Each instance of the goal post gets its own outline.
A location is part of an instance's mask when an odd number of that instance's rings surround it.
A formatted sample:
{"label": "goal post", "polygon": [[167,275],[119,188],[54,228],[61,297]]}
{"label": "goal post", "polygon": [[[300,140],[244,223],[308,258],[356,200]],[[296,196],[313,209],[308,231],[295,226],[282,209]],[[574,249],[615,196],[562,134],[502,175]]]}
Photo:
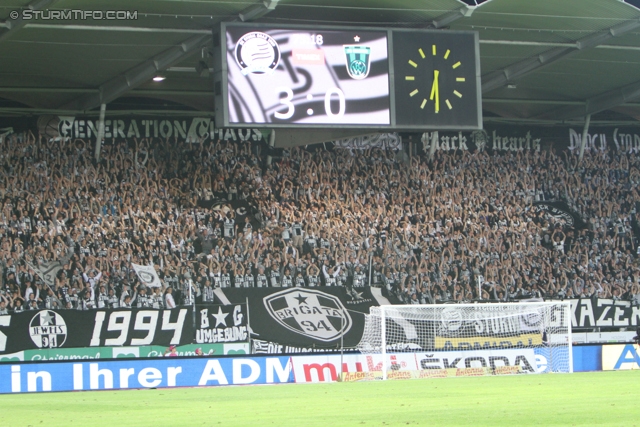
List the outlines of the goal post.
{"label": "goal post", "polygon": [[370,314],[366,315],[363,336],[357,347],[361,353],[381,358],[381,371],[372,376],[380,379],[394,378],[487,375],[531,373],[573,372],[571,324],[571,307],[569,302],[543,302],[457,304],[437,305],[390,305],[371,307]]}

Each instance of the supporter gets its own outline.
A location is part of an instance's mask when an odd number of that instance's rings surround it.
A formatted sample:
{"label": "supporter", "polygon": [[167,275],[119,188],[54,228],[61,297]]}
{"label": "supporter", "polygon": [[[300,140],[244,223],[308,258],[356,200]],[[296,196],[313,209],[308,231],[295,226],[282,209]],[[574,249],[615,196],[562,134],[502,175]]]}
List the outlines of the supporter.
{"label": "supporter", "polygon": [[[437,153],[433,161],[418,155],[405,162],[386,150],[332,151],[320,147],[295,148],[268,167],[252,144],[220,141],[192,144],[154,139],[104,142],[101,163],[94,163],[89,143],[79,140],[48,140],[31,135],[10,135],[0,139],[0,257],[7,310],[22,309],[34,293],[37,306],[53,307],[57,299],[70,308],[117,307],[125,302],[142,307],[170,306],[167,295],[186,305],[209,300],[209,288],[283,286],[383,286],[385,293],[405,303],[542,298],[605,297],[640,302],[640,269],[637,259],[640,216],[637,180],[640,160],[635,154],[611,152],[587,153],[579,165],[575,154],[550,151],[496,154],[459,152]],[[575,231],[560,220],[533,211],[532,202],[545,199],[562,199],[587,220],[587,229]],[[29,265],[63,258],[68,245],[73,252],[49,291]],[[155,265],[165,289],[139,291],[131,262]],[[216,198],[228,201],[249,201],[258,207],[257,221],[242,217],[231,206],[203,207]]]}
{"label": "supporter", "polygon": [[0,295],[0,315],[7,315],[9,314],[9,310],[8,308],[10,304],[10,302],[4,295]]}
{"label": "supporter", "polygon": [[165,297],[164,295],[165,303],[165,308],[170,309],[176,308],[176,304],[173,297],[172,293],[173,289],[170,287],[168,287],[165,292]]}

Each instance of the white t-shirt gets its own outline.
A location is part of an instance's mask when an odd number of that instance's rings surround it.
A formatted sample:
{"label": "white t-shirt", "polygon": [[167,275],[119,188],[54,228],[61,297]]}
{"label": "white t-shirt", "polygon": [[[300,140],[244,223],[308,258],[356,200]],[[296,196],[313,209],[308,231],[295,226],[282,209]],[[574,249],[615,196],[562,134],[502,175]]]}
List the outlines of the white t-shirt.
{"label": "white t-shirt", "polygon": [[167,293],[165,296],[165,304],[167,309],[171,309],[176,307],[176,305],[173,297],[171,293]]}

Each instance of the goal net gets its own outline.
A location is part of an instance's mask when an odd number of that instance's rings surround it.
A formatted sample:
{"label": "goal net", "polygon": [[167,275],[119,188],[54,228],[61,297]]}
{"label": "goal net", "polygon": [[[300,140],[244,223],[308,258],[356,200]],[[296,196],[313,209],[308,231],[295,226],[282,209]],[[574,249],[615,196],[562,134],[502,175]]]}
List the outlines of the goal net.
{"label": "goal net", "polygon": [[371,307],[370,314],[366,316],[363,337],[357,349],[366,355],[381,359],[381,372],[369,373],[369,379],[441,377],[560,372],[572,372],[571,329],[570,325],[571,313],[569,302],[525,302],[515,303],[432,305],[404,305]]}

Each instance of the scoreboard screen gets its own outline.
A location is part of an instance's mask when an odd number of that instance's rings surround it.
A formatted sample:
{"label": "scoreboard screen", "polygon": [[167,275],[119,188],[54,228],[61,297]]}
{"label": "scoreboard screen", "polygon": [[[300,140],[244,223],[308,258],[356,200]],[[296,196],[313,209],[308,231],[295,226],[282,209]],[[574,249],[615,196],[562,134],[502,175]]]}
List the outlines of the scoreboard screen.
{"label": "scoreboard screen", "polygon": [[253,28],[226,26],[226,47],[228,120],[230,124],[341,124],[390,125],[389,70],[387,31],[323,30],[314,30],[267,28]]}
{"label": "scoreboard screen", "polygon": [[480,77],[477,33],[441,31],[357,28],[272,26],[247,23],[223,23],[220,30],[214,77],[216,89],[216,122],[223,126],[305,127],[312,128],[333,127],[383,129],[477,129],[482,127],[481,116]]}

